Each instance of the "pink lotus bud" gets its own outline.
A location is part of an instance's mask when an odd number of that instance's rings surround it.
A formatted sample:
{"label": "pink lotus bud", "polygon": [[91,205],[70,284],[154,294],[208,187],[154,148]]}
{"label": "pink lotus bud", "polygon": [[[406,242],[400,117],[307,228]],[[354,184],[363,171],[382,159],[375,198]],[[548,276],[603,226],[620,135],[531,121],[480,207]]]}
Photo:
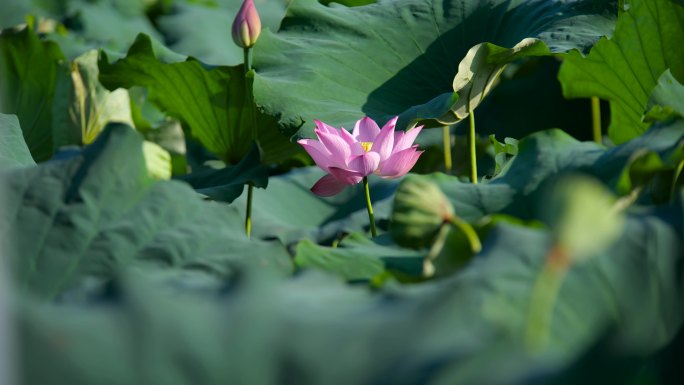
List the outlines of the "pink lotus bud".
{"label": "pink lotus bud", "polygon": [[261,21],[253,0],[244,0],[244,1],[234,20],[232,27],[232,37],[236,45],[237,45],[243,48],[249,48],[253,46],[258,39],[261,29]]}

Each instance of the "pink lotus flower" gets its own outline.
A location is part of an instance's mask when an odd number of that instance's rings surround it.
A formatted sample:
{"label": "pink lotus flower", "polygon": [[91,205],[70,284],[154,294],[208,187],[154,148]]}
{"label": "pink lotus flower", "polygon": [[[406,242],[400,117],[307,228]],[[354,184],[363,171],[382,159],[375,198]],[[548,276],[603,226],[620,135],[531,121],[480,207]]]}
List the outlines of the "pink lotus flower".
{"label": "pink lotus flower", "polygon": [[232,25],[232,37],[236,45],[242,48],[249,48],[253,46],[259,37],[261,29],[261,23],[259,15],[254,4],[253,0],[244,0],[244,1],[236,16]]}
{"label": "pink lotus flower", "polygon": [[384,178],[398,178],[406,174],[415,164],[422,152],[417,150],[418,145],[412,145],[423,126],[414,128],[406,132],[402,131],[394,132],[397,116],[387,122],[382,129],[368,116],[356,122],[352,134],[343,128],[337,129],[319,121],[315,121],[317,128],[315,132],[319,140],[309,139],[302,139],[298,141],[305,149],[319,167],[328,173],[314,184],[311,191],[317,195],[326,197],[334,195],[340,192],[348,185],[357,184],[370,174],[376,174]]}

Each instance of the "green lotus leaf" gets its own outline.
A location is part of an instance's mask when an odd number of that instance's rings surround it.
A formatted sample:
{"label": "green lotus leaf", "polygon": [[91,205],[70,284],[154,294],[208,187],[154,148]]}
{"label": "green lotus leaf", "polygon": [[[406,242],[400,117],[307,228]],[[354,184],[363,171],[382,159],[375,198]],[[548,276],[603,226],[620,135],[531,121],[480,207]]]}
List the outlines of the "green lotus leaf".
{"label": "green lotus leaf", "polygon": [[674,77],[668,68],[660,77],[650,97],[646,110],[645,119],[653,121],[656,120],[666,120],[674,118],[684,118],[684,86]]}
{"label": "green lotus leaf", "polygon": [[[193,136],[199,140],[207,149],[228,164],[236,164],[250,151],[252,140],[250,109],[245,98],[245,81],[251,81],[253,74],[244,75],[242,66],[230,67],[225,66],[209,68],[195,59],[189,58],[185,61],[169,60],[158,56],[149,37],[141,34],[130,48],[125,58],[111,63],[104,51],[99,62],[100,80],[104,86],[111,90],[121,87],[128,88],[139,86],[147,88],[149,99],[169,115],[180,120]],[[289,142],[286,137],[280,134],[272,118],[259,114],[257,118],[257,138],[263,151],[263,163],[269,163],[291,159],[304,151],[299,146]]]}
{"label": "green lotus leaf", "polygon": [[60,65],[65,59],[56,43],[41,41],[30,26],[17,30],[4,30],[0,36],[0,113],[17,115],[26,142],[34,159],[39,162],[47,159],[52,156],[54,149],[52,130],[52,104],[56,85],[60,76],[65,76],[60,70]]}
{"label": "green lotus leaf", "polygon": [[[563,52],[576,48],[586,50],[602,36],[611,34],[614,10],[607,1],[530,1],[526,2],[457,0],[418,0],[384,1],[362,7],[326,7],[314,0],[295,0],[291,5],[278,33],[264,33],[255,47],[255,100],[266,112],[278,117],[280,126],[290,133],[306,124],[300,135],[310,137],[314,118],[336,126],[353,127],[353,122],[366,114],[381,122],[401,113],[405,124],[428,117],[436,118],[452,114],[449,110],[455,106],[460,118],[462,105],[452,106],[459,101],[476,100],[491,83],[504,64],[521,56]],[[471,51],[471,56],[464,61],[462,69],[477,72],[477,83],[471,83],[459,65],[472,47],[484,42],[489,42]],[[459,90],[471,96],[461,95],[457,100],[454,93]],[[481,67],[469,68],[469,63]]]}
{"label": "green lotus leaf", "polygon": [[[309,271],[286,280],[256,271],[256,265],[239,267],[234,278],[222,283],[209,274],[173,275],[160,279],[153,269],[123,277],[103,295],[83,287],[57,305],[37,303],[28,297],[14,302],[20,329],[17,340],[23,347],[18,369],[27,384],[47,384],[53,377],[74,385],[97,383],[103,376],[111,383],[128,383],[142,377],[146,384],[193,383],[214,384],[237,383],[286,384],[296,367],[297,384],[356,384],[377,382],[439,384],[526,383],[532,378],[544,384],[595,378],[596,370],[570,366],[581,357],[597,358],[588,349],[606,337],[610,339],[601,351],[616,360],[627,355],[632,365],[619,365],[627,380],[643,372],[643,366],[634,364],[634,357],[650,357],[673,340],[682,320],[680,275],[682,271],[682,205],[677,203],[652,212],[627,217],[626,234],[603,254],[569,269],[552,309],[544,354],[531,353],[521,336],[528,322],[531,289],[545,261],[550,237],[548,231],[501,223],[489,232],[482,253],[455,275],[417,285],[391,284],[372,293],[364,286],[347,286],[329,276]],[[178,354],[189,364],[197,365],[192,371],[177,363]],[[58,349],[44,349],[58,337]],[[260,360],[244,360],[245,354]]]}
{"label": "green lotus leaf", "polygon": [[572,52],[565,57],[559,76],[565,97],[587,97],[596,96],[610,101],[611,113],[611,124],[608,130],[609,137],[615,143],[623,143],[644,133],[650,124],[641,121],[652,91],[665,70],[669,69],[675,78],[684,80],[684,57],[681,53],[681,43],[684,39],[684,6],[672,0],[634,0],[629,2],[629,9],[619,17],[614,36],[610,39],[601,39],[585,58],[578,52]]}

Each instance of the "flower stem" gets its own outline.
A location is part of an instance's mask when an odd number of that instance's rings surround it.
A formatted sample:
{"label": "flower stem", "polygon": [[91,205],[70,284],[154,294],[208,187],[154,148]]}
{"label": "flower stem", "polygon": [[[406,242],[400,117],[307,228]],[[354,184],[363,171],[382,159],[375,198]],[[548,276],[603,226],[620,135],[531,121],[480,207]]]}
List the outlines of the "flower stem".
{"label": "flower stem", "polygon": [[248,183],[247,198],[246,210],[245,225],[245,230],[248,238],[251,238],[251,229],[252,225],[251,214],[252,209],[253,191],[253,183]]}
{"label": "flower stem", "polygon": [[602,142],[601,116],[600,101],[599,97],[591,97],[592,120],[593,134],[593,138],[596,143],[601,144]]}
{"label": "flower stem", "polygon": [[451,139],[450,128],[449,126],[444,126],[443,128],[444,156],[445,172],[450,173],[452,169],[451,143]]}
{"label": "flower stem", "polygon": [[470,108],[470,103],[468,103],[469,126],[468,145],[469,143],[470,161],[471,168],[470,177],[471,181],[474,185],[478,183],[477,170],[476,147],[476,141],[475,120],[474,111]]}
{"label": "flower stem", "polygon": [[363,180],[366,201],[369,218],[370,223],[371,233],[373,237],[377,236],[377,231],[375,223],[373,210],[370,195],[368,181],[367,177],[364,177]]}
{"label": "flower stem", "polygon": [[[245,97],[251,119],[250,118],[251,128],[251,137],[254,142],[257,138],[256,132],[257,128],[256,119],[256,110],[253,95],[253,91],[246,76],[252,69],[252,52],[251,48],[244,48],[243,51],[244,64],[245,82]],[[252,221],[251,217],[253,196],[253,183],[248,183],[245,219],[245,230],[248,238],[251,238],[251,233]]]}

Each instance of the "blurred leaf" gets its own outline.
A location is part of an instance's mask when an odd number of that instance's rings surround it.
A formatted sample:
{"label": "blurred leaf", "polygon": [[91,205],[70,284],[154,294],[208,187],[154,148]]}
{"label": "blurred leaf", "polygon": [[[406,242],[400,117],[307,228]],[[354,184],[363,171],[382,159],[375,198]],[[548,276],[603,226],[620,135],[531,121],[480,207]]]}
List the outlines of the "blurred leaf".
{"label": "blurred leaf", "polygon": [[39,162],[47,159],[52,155],[54,150],[52,132],[52,103],[55,91],[55,86],[62,73],[59,69],[61,64],[65,59],[58,46],[54,43],[41,41],[31,28],[27,27],[20,30],[3,30],[0,36],[0,113],[13,114],[17,115],[22,129],[24,138],[34,159]]}
{"label": "blurred leaf", "polygon": [[106,89],[99,83],[98,78],[99,71],[97,65],[98,52],[93,50],[85,53],[72,61],[68,75],[62,76],[58,79],[55,91],[55,101],[52,106],[53,122],[53,141],[56,148],[66,145],[80,145],[92,143],[108,122],[116,122],[133,125],[131,114],[129,95],[126,90],[118,89],[111,92]]}
{"label": "blurred leaf", "polygon": [[[327,7],[314,0],[300,0],[292,3],[278,33],[263,33],[255,49],[255,95],[257,104],[270,114],[278,117],[281,128],[291,132],[306,124],[301,135],[310,136],[314,117],[335,126],[353,127],[355,121],[365,114],[383,122],[414,107],[428,103],[440,110],[451,107],[454,79],[460,62],[471,47],[483,42],[491,42],[491,53],[512,58],[507,49],[492,46],[512,47],[525,38],[538,38],[553,52],[564,52],[573,48],[588,49],[600,36],[610,34],[612,29],[612,10],[607,1],[577,1],[573,2],[547,1],[512,2],[500,0],[490,2],[433,0],[429,1],[413,0],[403,2],[385,1],[363,7]],[[498,56],[494,55],[481,64],[491,61],[496,72]],[[285,58],[297,57],[294,62]]]}
{"label": "blurred leaf", "polygon": [[368,5],[376,2],[376,0],[318,0],[323,4],[324,4],[328,5],[332,3],[335,3],[350,7]]}
{"label": "blurred leaf", "polygon": [[645,118],[647,121],[660,120],[665,120],[673,118],[684,118],[684,86],[674,77],[668,68],[660,77],[649,99],[646,111]]}
{"label": "blurred leaf", "polygon": [[3,8],[0,14],[0,29],[15,27],[26,23],[26,20],[29,14],[40,18],[47,17],[60,13],[63,9],[64,1],[40,0],[3,0]]}
{"label": "blurred leaf", "polygon": [[16,283],[40,297],[52,297],[90,280],[107,280],[124,266],[199,269],[225,276],[231,272],[232,264],[251,258],[266,267],[288,271],[290,267],[289,256],[279,244],[248,240],[244,233],[241,214],[229,207],[214,203],[202,202],[191,189],[178,182],[154,182],[148,175],[143,154],[143,140],[130,127],[114,124],[108,127],[92,145],[73,156],[34,167],[3,170],[0,174],[0,195],[6,199],[0,214],[0,243],[7,245]]}
{"label": "blurred leaf", "polygon": [[[15,301],[23,346],[19,370],[27,384],[50,384],[55,377],[74,385],[98,383],[103,376],[111,383],[127,383],[142,378],[147,385],[185,383],[331,384],[391,383],[396,384],[555,383],[557,373],[572,363],[609,331],[606,354],[645,357],[671,341],[682,322],[681,289],[677,278],[682,272],[682,202],[659,211],[629,216],[626,235],[605,253],[569,271],[554,307],[549,333],[552,343],[541,355],[531,354],[521,342],[521,332],[526,322],[530,289],[545,258],[549,237],[548,232],[499,223],[488,235],[483,252],[456,275],[414,286],[392,284],[371,294],[365,287],[346,286],[328,276],[308,272],[287,280],[254,271],[254,266],[241,266],[238,279],[224,283],[175,274],[170,288],[145,273],[120,281],[104,299],[63,301],[60,305],[38,304],[31,300]],[[179,356],[195,370],[188,370],[176,360]]]}
{"label": "blurred leaf", "polygon": [[35,163],[25,142],[22,133],[17,117],[13,115],[0,114],[0,169],[16,166],[25,166],[34,165]]}
{"label": "blurred leaf", "polygon": [[671,0],[629,0],[629,10],[620,15],[613,38],[600,40],[585,59],[579,52],[571,52],[566,56],[559,75],[565,97],[589,97],[596,96],[610,101],[611,111],[611,125],[608,130],[610,139],[615,143],[623,143],[644,133],[649,126],[641,120],[651,92],[658,82],[658,78],[666,69],[670,69],[675,78],[684,79],[684,56],[680,54],[681,43],[684,39],[684,8]]}
{"label": "blurred leaf", "polygon": [[171,155],[163,148],[157,144],[149,141],[143,141],[143,153],[148,174],[152,179],[167,180],[171,178],[172,170]]}
{"label": "blurred leaf", "polygon": [[144,2],[137,0],[68,0],[66,13],[70,16],[69,25],[70,29],[85,40],[88,44],[98,48],[108,49],[117,52],[124,52],[127,47],[132,44],[138,34],[143,33],[151,37],[155,40],[162,40],[162,36],[157,31],[146,16]]}

